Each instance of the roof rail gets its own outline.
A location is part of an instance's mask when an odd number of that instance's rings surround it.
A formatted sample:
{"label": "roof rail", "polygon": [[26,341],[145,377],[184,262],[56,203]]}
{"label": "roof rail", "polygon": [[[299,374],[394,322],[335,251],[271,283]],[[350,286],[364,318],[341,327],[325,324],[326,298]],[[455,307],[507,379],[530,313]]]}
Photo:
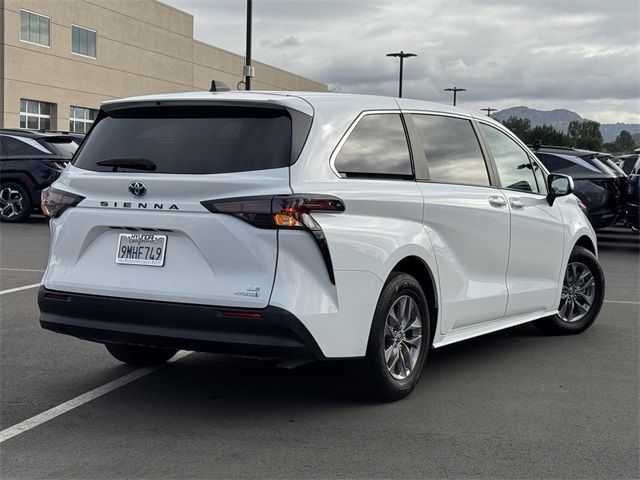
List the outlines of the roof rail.
{"label": "roof rail", "polygon": [[551,148],[561,150],[565,150],[572,151],[577,150],[573,147],[561,146],[548,145],[540,144],[539,142],[535,142],[532,144],[526,146],[532,147],[543,148]]}

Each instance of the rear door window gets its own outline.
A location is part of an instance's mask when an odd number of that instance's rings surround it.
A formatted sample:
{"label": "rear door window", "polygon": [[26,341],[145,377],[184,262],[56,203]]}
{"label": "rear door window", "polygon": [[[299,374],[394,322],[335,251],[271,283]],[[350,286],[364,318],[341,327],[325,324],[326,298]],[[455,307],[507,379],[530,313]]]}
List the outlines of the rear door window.
{"label": "rear door window", "polygon": [[[98,165],[104,161],[133,160],[151,161],[155,166],[154,173],[189,174],[214,174],[240,172],[287,167],[291,164],[292,138],[292,120],[286,110],[269,108],[177,106],[122,109],[111,112],[96,123],[91,133],[85,140],[74,161],[74,166],[95,171],[114,171],[114,166]],[[116,171],[139,171],[119,166]]]}
{"label": "rear door window", "polygon": [[411,178],[413,174],[410,155],[404,126],[400,114],[368,114],[362,117],[353,129],[339,151],[334,163],[335,169],[344,177],[364,177]]}
{"label": "rear door window", "polygon": [[485,162],[478,139],[470,121],[465,119],[434,115],[412,114],[412,119],[419,133],[428,166],[430,180],[436,182],[478,185],[488,186],[490,183]]}

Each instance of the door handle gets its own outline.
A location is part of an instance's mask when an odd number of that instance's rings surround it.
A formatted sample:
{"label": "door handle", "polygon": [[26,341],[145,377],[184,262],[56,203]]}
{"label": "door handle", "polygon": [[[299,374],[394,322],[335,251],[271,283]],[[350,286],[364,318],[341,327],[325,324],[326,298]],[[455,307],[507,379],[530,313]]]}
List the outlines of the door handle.
{"label": "door handle", "polygon": [[507,203],[504,197],[498,196],[490,196],[488,199],[490,205],[496,208],[501,208],[505,207]]}
{"label": "door handle", "polygon": [[514,198],[510,198],[510,203],[512,208],[517,209],[524,209],[525,205],[520,199]]}

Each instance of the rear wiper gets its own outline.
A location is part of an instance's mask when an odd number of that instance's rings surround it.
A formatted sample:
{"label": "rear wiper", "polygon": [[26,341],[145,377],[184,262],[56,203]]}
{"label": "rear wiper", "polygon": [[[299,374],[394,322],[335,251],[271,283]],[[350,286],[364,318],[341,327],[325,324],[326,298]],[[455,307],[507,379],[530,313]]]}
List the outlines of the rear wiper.
{"label": "rear wiper", "polygon": [[113,167],[113,172],[116,172],[118,168],[125,168],[150,171],[155,171],[157,167],[153,161],[143,158],[114,158],[110,159],[107,159],[96,162],[96,166]]}

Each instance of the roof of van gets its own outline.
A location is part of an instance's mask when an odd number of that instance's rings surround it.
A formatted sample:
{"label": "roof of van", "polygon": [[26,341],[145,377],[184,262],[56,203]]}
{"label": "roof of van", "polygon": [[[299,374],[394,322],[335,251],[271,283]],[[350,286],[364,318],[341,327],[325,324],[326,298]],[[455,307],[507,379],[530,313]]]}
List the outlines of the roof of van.
{"label": "roof of van", "polygon": [[[313,107],[338,100],[346,107],[351,107],[355,110],[368,110],[398,108],[398,104],[404,110],[419,110],[446,113],[474,117],[481,116],[465,109],[443,104],[395,97],[325,92],[288,91],[238,91],[218,92],[198,91],[193,92],[147,95],[106,101],[102,104],[107,110],[122,105],[141,102],[184,101],[262,101],[288,105],[303,112],[308,110],[309,106]],[[481,118],[488,119],[483,114]]]}

